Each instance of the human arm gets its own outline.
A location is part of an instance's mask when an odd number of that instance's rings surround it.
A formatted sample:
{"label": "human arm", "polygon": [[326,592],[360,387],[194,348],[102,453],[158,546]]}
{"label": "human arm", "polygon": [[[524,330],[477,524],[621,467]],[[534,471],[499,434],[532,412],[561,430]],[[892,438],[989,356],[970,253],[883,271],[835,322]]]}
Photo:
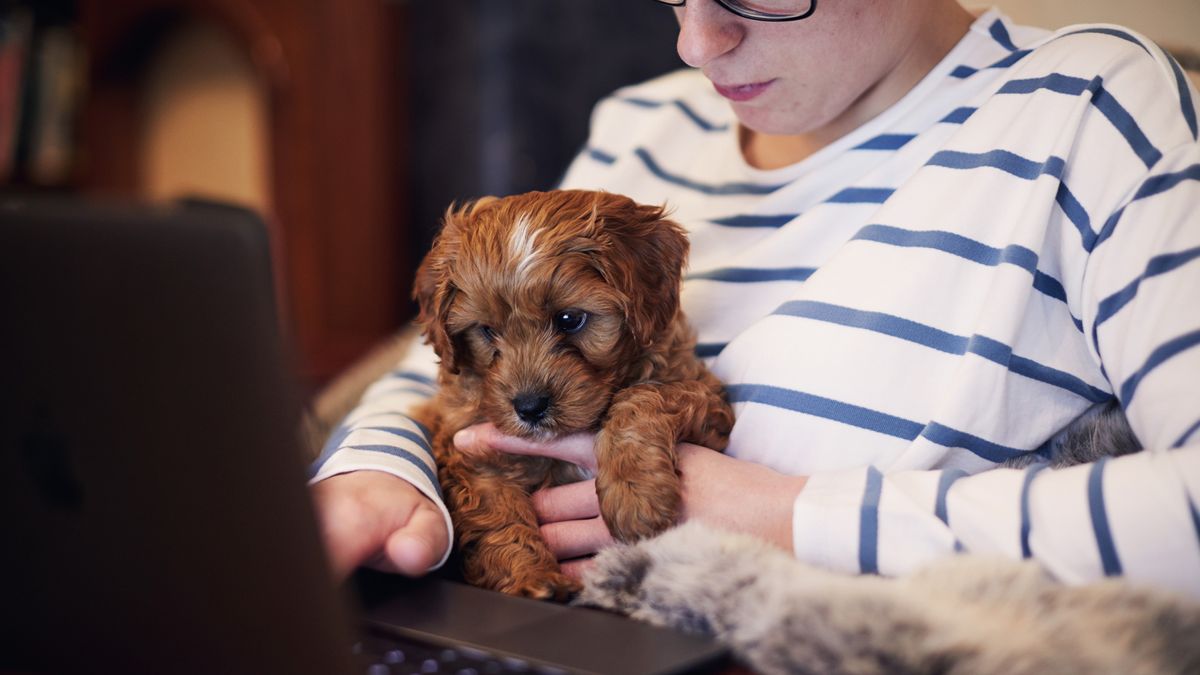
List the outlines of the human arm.
{"label": "human arm", "polygon": [[[785,550],[792,549],[791,513],[793,501],[807,479],[800,476],[788,476],[761,465],[731,457],[697,445],[681,443],[676,448],[683,492],[683,519],[700,521],[719,528],[757,536]],[[593,480],[539,490],[533,496],[542,534],[568,574],[578,577],[587,564],[586,557],[614,541],[601,517]],[[590,471],[596,468],[593,434],[578,434],[544,443],[538,443],[502,435],[491,425],[481,424],[460,432],[455,439],[458,449],[468,452],[494,451],[549,456],[576,464]]]}
{"label": "human arm", "polygon": [[363,563],[382,570],[417,575],[441,565],[448,555],[452,531],[448,512],[442,502],[426,431],[405,413],[432,396],[435,358],[427,346],[413,346],[397,367],[369,387],[357,407],[350,412],[326,442],[320,456],[310,468],[310,482],[315,508],[335,573],[341,578]]}

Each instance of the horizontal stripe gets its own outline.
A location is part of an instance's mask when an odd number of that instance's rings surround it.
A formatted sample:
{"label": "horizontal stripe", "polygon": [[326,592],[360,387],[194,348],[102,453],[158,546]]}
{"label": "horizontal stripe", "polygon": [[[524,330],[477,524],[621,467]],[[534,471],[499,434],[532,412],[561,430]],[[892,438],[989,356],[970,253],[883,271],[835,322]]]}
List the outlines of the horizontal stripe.
{"label": "horizontal stripe", "polygon": [[1055,36],[1054,40],[1077,35],[1086,34],[1101,34],[1119,38],[1138,46],[1150,56],[1150,51],[1144,44],[1129,32],[1120,30],[1115,28],[1101,27],[1090,27],[1075,30]]}
{"label": "horizontal stripe", "polygon": [[926,165],[962,170],[981,168],[994,168],[1026,180],[1034,180],[1043,175],[1049,175],[1060,181],[1056,200],[1068,218],[1080,233],[1085,250],[1091,251],[1097,239],[1090,225],[1090,216],[1061,180],[1065,169],[1065,160],[1054,155],[1041,163],[1022,157],[1010,151],[998,149],[982,153],[969,153],[957,151],[939,151],[928,161]]}
{"label": "horizontal stripe", "polygon": [[1041,163],[1022,157],[1008,150],[997,149],[981,153],[970,153],[958,151],[939,151],[928,161],[926,165],[962,170],[981,168],[994,168],[1024,179],[1033,180],[1043,175],[1049,175],[1055,178],[1061,178],[1065,163],[1061,158],[1053,156]]}
{"label": "horizontal stripe", "polygon": [[816,269],[809,267],[792,268],[723,268],[687,275],[684,280],[706,280],[737,283],[750,283],[780,281],[805,281]]}
{"label": "horizontal stripe", "polygon": [[708,222],[725,227],[748,228],[772,228],[777,229],[797,218],[801,214],[789,214],[767,215],[748,214],[715,219]]}
{"label": "horizontal stripe", "polygon": [[1178,448],[1184,446],[1196,432],[1200,427],[1200,419],[1199,419],[1194,423],[1172,444],[1172,448]]}
{"label": "horizontal stripe", "polygon": [[854,187],[844,189],[827,199],[825,203],[865,203],[882,204],[896,191],[891,188],[869,188]]}
{"label": "horizontal stripe", "polygon": [[427,399],[432,397],[435,392],[428,387],[406,386],[399,386],[401,387],[387,388],[378,391],[379,394],[401,394],[399,393],[413,394]]}
{"label": "horizontal stripe", "polygon": [[948,448],[962,448],[980,457],[997,463],[1027,454],[1027,451],[998,444],[968,433],[956,430],[934,422],[924,425],[917,422],[860,406],[804,392],[764,384],[732,384],[726,386],[726,393],[731,403],[756,403],[822,418],[909,441],[920,437]]}
{"label": "horizontal stripe", "polygon": [[874,150],[893,151],[901,148],[916,136],[912,134],[883,134],[872,138],[851,149],[854,150]]}
{"label": "horizontal stripe", "polygon": [[326,440],[317,458],[310,466],[310,475],[316,475],[320,468],[337,449],[340,448],[342,443],[351,431],[350,427],[342,425],[335,429]]}
{"label": "horizontal stripe", "polygon": [[1091,220],[1086,210],[1078,200],[1069,190],[1064,182],[1060,182],[1056,197],[1056,202],[1080,234],[1081,244],[1086,252],[1092,251],[1096,244],[1097,236],[1091,226]]}
{"label": "horizontal stripe", "polygon": [[376,452],[401,459],[419,469],[435,490],[439,497],[443,497],[440,485],[433,470],[427,464],[414,454],[400,447],[380,444],[359,446],[348,446],[349,449],[371,452]]}
{"label": "horizontal stripe", "polygon": [[680,110],[700,128],[706,132],[723,131],[729,128],[729,124],[718,124],[710,122],[702,117],[684,102],[680,100],[673,101],[676,108]]}
{"label": "horizontal stripe", "polygon": [[1097,246],[1110,238],[1115,233],[1115,229],[1123,216],[1126,209],[1134,202],[1163,193],[1186,181],[1193,181],[1200,180],[1200,165],[1191,165],[1179,171],[1155,175],[1145,180],[1128,203],[1117,210],[1107,219],[1097,236],[1096,241]]}
{"label": "horizontal stripe", "polygon": [[698,343],[694,349],[696,356],[703,359],[718,356],[724,350],[728,343]]}
{"label": "horizontal stripe", "polygon": [[1036,271],[1038,256],[1030,249],[1017,245],[1009,245],[1002,249],[993,247],[956,233],[940,230],[914,231],[881,224],[871,224],[863,227],[855,235],[852,240],[871,241],[901,247],[923,248],[937,250],[986,266],[996,266],[1000,264],[1011,264],[1032,273]]}
{"label": "horizontal stripe", "polygon": [[1087,489],[1089,508],[1093,524],[1093,529],[1105,576],[1119,576],[1122,572],[1122,567],[1114,543],[1108,521],[1103,492],[1103,471],[1108,460],[1106,456],[1093,464],[1089,473]]}
{"label": "horizontal stripe", "polygon": [[418,467],[440,495],[440,488],[433,470],[423,461],[413,453],[395,446],[374,444],[370,445],[343,445],[349,435],[358,431],[367,430],[382,431],[406,438],[414,443],[432,458],[432,451],[427,438],[429,434],[427,429],[420,427],[425,433],[424,437],[410,430],[391,427],[364,427],[340,426],[326,442],[319,457],[309,466],[309,477],[313,478],[336,451],[345,448],[381,452],[400,458]]}
{"label": "horizontal stripe", "polygon": [[949,524],[947,499],[949,490],[954,483],[961,478],[968,474],[962,469],[945,469],[940,473],[935,502],[935,516],[942,522],[948,526]]}
{"label": "horizontal stripe", "polygon": [[1194,140],[1198,139],[1197,115],[1190,91],[1189,81],[1177,60],[1159,46],[1159,50],[1172,69],[1180,101],[1181,110]]}
{"label": "horizontal stripe", "polygon": [[1089,80],[1065,75],[1058,73],[1052,73],[1042,77],[1010,80],[998,89],[997,94],[1029,94],[1041,90],[1048,90],[1057,93],[1076,96],[1088,90],[1094,80]]}
{"label": "horizontal stripe", "polygon": [[978,109],[974,107],[959,107],[952,111],[939,121],[941,123],[962,124]]}
{"label": "horizontal stripe", "polygon": [[641,108],[653,109],[665,105],[665,102],[641,98],[622,96],[613,96],[614,100]]}
{"label": "horizontal stripe", "polygon": [[[1130,302],[1135,298],[1143,281],[1172,271],[1200,257],[1200,246],[1180,252],[1155,256],[1147,262],[1144,272],[1120,290],[1103,299],[1098,305],[1096,316],[1093,327],[1093,336],[1098,328],[1114,316]],[[1098,342],[1093,344],[1098,348]]]}
{"label": "horizontal stripe", "polygon": [[879,470],[872,466],[868,466],[864,494],[860,513],[859,558],[860,572],[866,574],[878,574],[879,520],[879,507],[882,489],[883,478]]}
{"label": "horizontal stripe", "polygon": [[[860,229],[853,239],[904,247],[925,248],[945,252],[987,266],[996,266],[1000,264],[1011,264],[1033,273],[1033,287],[1042,293],[1063,303],[1067,302],[1065,290],[1060,282],[1036,268],[1038,257],[1032,250],[1018,245],[1009,245],[1002,249],[990,246],[956,233],[938,230],[930,231],[915,231],[877,224],[870,224]],[[1072,315],[1073,322],[1082,330],[1082,323]]]}
{"label": "horizontal stripe", "polygon": [[1004,367],[1014,373],[1073,393],[1091,402],[1102,402],[1111,398],[1110,394],[1091,385],[1071,374],[1013,354],[1011,347],[982,335],[960,336],[915,321],[884,313],[859,310],[832,304],[813,301],[789,301],[777,308],[772,314],[809,319],[871,331],[954,355],[974,354]]}
{"label": "horizontal stripe", "polygon": [[[362,427],[354,431],[379,431],[387,433],[403,438],[412,442],[431,456],[433,453],[430,443],[427,437],[408,429],[393,427]],[[349,447],[359,447],[351,445]]]}
{"label": "horizontal stripe", "polygon": [[595,148],[588,147],[583,150],[585,155],[594,160],[604,164],[612,164],[616,162],[616,157],[613,155]]}
{"label": "horizontal stripe", "polygon": [[1038,463],[1027,468],[1024,474],[1020,497],[1020,542],[1023,559],[1028,559],[1032,557],[1029,541],[1031,530],[1030,497],[1031,488],[1034,479],[1039,472],[1048,467],[1047,463]]}
{"label": "horizontal stripe", "polygon": [[394,371],[387,376],[394,379],[404,379],[414,381],[431,387],[436,386],[435,380],[431,377],[412,371]]}
{"label": "horizontal stripe", "polygon": [[1191,499],[1190,495],[1187,496],[1189,509],[1194,528],[1198,541],[1200,541],[1200,511],[1198,511],[1194,501]]}
{"label": "horizontal stripe", "polygon": [[1066,303],[1067,299],[1065,289],[1059,281],[1039,270],[1034,272],[1034,288],[1040,292],[1048,296]]}
{"label": "horizontal stripe", "polygon": [[1161,158],[1162,154],[1150,141],[1130,113],[1104,88],[1100,87],[1093,95],[1093,102],[1097,109],[1116,127],[1148,169],[1153,167]]}
{"label": "horizontal stripe", "polygon": [[676,99],[668,101],[658,101],[640,98],[617,96],[615,100],[638,107],[649,109],[654,109],[669,105],[673,106],[679,110],[700,129],[706,132],[719,132],[729,129],[728,124],[718,124],[711,122],[694,111],[686,102]]}
{"label": "horizontal stripe", "polygon": [[890,436],[910,441],[918,437],[924,427],[919,423],[863,407],[803,392],[763,384],[732,384],[726,386],[726,393],[731,403],[756,403],[819,417]]}
{"label": "horizontal stripe", "polygon": [[1041,78],[1014,80],[1006,83],[998,90],[998,94],[1028,94],[1040,90],[1047,90],[1062,94],[1078,96],[1090,90],[1092,105],[1110,121],[1146,166],[1150,168],[1163,156],[1149,140],[1131,115],[1103,85],[1103,79],[1098,76],[1089,80],[1054,73]]}
{"label": "horizontal stripe", "polygon": [[765,185],[750,183],[739,183],[707,184],[692,180],[685,177],[669,173],[660,166],[645,148],[640,147],[635,150],[635,154],[644,164],[649,171],[658,178],[669,183],[705,194],[717,196],[744,195],[767,195],[777,190],[783,185]]}
{"label": "horizontal stripe", "polygon": [[1179,171],[1161,174],[1150,177],[1140,186],[1131,201],[1143,199],[1163,193],[1186,181],[1200,181],[1200,164],[1193,164]]}
{"label": "horizontal stripe", "polygon": [[1151,352],[1145,364],[1131,375],[1122,385],[1120,391],[1120,400],[1124,408],[1129,407],[1139,385],[1145,377],[1163,363],[1171,358],[1200,345],[1200,329],[1179,336],[1166,342]]}
{"label": "horizontal stripe", "polygon": [[989,33],[997,43],[1009,51],[1016,51],[1017,48],[1002,21],[998,19],[993,22],[989,28]]}
{"label": "horizontal stripe", "polygon": [[990,441],[969,433],[953,429],[932,421],[922,430],[921,437],[948,448],[962,448],[982,458],[995,463],[999,463],[1028,454],[1029,451],[1007,446]]}
{"label": "horizontal stripe", "polygon": [[989,65],[982,68],[975,68],[963,65],[958,66],[951,71],[950,76],[957,79],[965,79],[970,77],[979,72],[986,70],[1006,68],[1016,63],[1030,53],[1030,50],[1020,50],[1009,53],[1009,55]]}

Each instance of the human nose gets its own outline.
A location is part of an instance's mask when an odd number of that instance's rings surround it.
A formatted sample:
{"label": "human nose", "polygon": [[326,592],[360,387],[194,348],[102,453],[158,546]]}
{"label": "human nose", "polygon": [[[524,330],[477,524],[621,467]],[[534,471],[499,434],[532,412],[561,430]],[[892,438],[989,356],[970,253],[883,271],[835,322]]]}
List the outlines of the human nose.
{"label": "human nose", "polygon": [[739,18],[720,7],[714,0],[693,0],[684,6],[678,7],[675,11],[680,28],[677,44],[677,50],[680,57],[689,66],[701,68],[716,58],[733,50],[741,41],[744,35],[744,28]]}

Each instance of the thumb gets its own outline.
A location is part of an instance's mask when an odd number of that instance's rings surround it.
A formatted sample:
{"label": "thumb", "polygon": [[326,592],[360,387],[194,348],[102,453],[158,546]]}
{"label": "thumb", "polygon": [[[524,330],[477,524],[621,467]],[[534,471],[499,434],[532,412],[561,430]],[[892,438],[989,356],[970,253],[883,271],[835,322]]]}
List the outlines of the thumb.
{"label": "thumb", "polygon": [[433,508],[427,508],[423,505],[414,512],[406,524],[389,535],[383,548],[384,561],[377,566],[411,576],[418,576],[427,572],[440,561],[449,544],[448,535],[442,514]]}
{"label": "thumb", "polygon": [[594,448],[595,434],[583,432],[565,436],[542,442],[534,441],[504,434],[489,422],[465,428],[454,435],[455,446],[461,451],[471,454],[481,454],[491,451],[522,455],[541,456],[566,461],[594,471],[597,467]]}

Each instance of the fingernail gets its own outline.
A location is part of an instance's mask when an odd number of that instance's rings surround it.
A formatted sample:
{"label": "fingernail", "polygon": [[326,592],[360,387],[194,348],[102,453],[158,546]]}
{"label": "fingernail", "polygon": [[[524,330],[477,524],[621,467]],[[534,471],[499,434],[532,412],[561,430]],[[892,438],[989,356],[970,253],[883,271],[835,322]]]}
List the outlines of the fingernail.
{"label": "fingernail", "polygon": [[475,431],[468,429],[464,429],[459,431],[454,435],[453,440],[455,446],[460,449],[467,449],[474,445],[475,437]]}

